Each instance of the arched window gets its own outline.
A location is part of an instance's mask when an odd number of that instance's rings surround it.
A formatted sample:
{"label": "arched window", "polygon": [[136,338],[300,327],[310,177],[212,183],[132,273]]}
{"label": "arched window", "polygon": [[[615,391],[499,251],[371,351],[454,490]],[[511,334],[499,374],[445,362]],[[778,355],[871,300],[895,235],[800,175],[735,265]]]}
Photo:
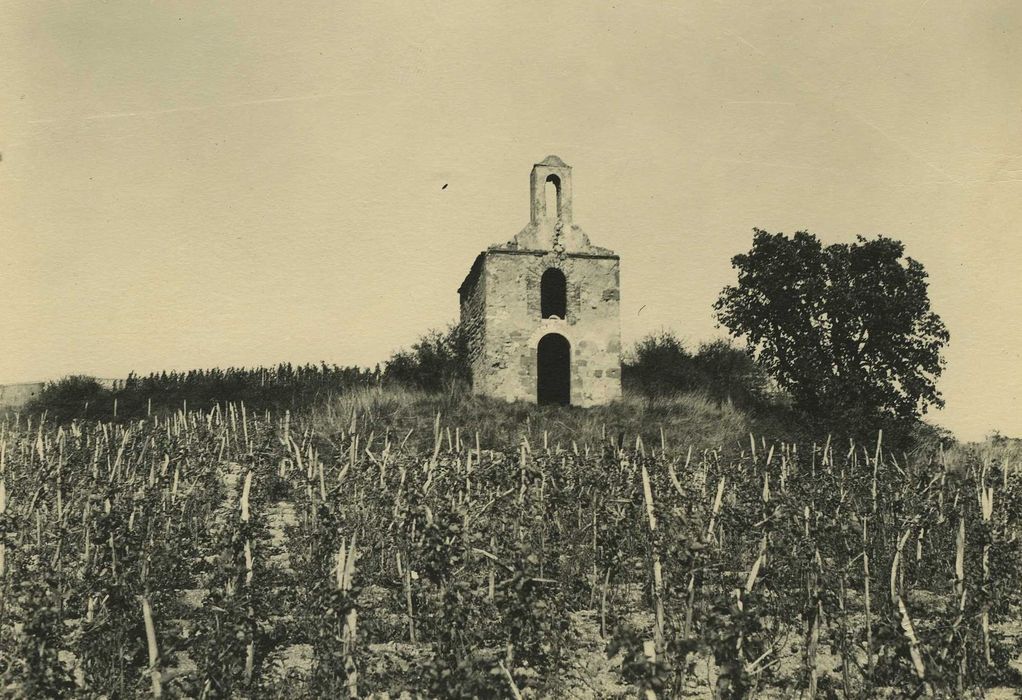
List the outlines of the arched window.
{"label": "arched window", "polygon": [[541,317],[545,319],[555,316],[561,319],[566,319],[566,278],[563,272],[556,268],[549,268],[543,274],[541,280]]}
{"label": "arched window", "polygon": [[561,215],[561,182],[557,175],[552,174],[547,177],[545,187],[545,199],[546,215],[547,219],[557,221]]}

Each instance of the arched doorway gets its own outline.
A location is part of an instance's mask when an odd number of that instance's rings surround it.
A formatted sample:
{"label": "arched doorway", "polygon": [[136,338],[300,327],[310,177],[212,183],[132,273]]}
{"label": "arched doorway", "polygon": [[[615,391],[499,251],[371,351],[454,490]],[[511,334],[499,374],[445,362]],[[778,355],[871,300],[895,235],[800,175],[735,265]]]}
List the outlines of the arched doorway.
{"label": "arched doorway", "polygon": [[564,336],[551,332],[540,339],[537,350],[537,400],[539,404],[570,405],[570,378],[571,374],[570,355],[570,343]]}

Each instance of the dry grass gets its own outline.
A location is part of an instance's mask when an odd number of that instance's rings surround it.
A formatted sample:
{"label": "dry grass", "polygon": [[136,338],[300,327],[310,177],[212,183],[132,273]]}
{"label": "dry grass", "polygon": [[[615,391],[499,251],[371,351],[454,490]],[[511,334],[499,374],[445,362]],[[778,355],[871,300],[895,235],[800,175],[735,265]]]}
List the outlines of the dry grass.
{"label": "dry grass", "polygon": [[700,393],[686,393],[667,397],[645,398],[630,393],[609,405],[591,408],[546,406],[540,407],[524,402],[510,402],[472,395],[459,386],[437,394],[394,385],[357,390],[333,399],[323,410],[316,413],[314,424],[318,434],[328,439],[339,431],[349,429],[352,415],[358,416],[358,429],[380,435],[399,432],[399,440],[412,430],[407,446],[432,451],[435,416],[439,413],[444,424],[463,431],[464,438],[474,440],[477,431],[481,443],[489,445],[514,445],[526,440],[533,444],[545,438],[551,447],[558,445],[568,448],[574,442],[580,450],[597,449],[612,439],[633,441],[640,435],[646,444],[659,445],[662,437],[670,445],[698,445],[709,448],[732,446],[746,440],[750,430],[759,430],[756,421],[729,402],[719,403]]}

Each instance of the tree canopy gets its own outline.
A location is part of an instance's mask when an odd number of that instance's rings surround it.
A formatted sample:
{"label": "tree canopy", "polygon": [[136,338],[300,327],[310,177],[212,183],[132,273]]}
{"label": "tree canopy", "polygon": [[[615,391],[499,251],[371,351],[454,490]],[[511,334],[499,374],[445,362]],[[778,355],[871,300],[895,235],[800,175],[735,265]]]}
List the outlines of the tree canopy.
{"label": "tree canopy", "polygon": [[917,419],[930,407],[944,405],[935,383],[945,366],[942,351],[950,336],[939,316],[931,310],[926,273],[921,263],[904,255],[903,243],[883,236],[868,240],[860,235],[854,243],[823,246],[814,235],[801,231],[792,236],[755,229],[752,250],[732,258],[732,265],[738,272],[738,284],[724,288],[714,306],[718,320],[735,337],[744,337],[761,365],[791,396],[797,409],[822,421],[854,421],[863,428],[887,420]]}

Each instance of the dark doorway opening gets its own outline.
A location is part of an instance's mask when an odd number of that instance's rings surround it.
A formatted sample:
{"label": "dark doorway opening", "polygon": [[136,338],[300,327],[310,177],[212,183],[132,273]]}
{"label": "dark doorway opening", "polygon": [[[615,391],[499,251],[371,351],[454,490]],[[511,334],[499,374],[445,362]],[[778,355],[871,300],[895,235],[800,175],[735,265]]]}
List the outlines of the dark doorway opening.
{"label": "dark doorway opening", "polygon": [[570,405],[570,343],[563,335],[552,333],[542,337],[539,342],[537,352],[537,400],[540,405]]}
{"label": "dark doorway opening", "polygon": [[541,318],[548,318],[555,316],[561,319],[566,319],[566,278],[563,272],[556,268],[548,268],[541,277]]}

